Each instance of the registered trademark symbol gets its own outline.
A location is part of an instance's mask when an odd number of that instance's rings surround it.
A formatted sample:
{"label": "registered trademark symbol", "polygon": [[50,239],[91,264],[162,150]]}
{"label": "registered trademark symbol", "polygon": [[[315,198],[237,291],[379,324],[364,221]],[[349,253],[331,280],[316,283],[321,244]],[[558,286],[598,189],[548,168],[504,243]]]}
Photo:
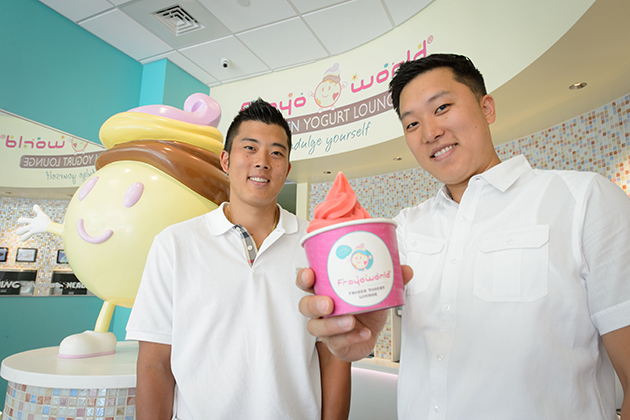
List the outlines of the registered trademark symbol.
{"label": "registered trademark symbol", "polygon": [[433,42],[434,37],[432,35],[427,38],[427,43],[430,44]]}

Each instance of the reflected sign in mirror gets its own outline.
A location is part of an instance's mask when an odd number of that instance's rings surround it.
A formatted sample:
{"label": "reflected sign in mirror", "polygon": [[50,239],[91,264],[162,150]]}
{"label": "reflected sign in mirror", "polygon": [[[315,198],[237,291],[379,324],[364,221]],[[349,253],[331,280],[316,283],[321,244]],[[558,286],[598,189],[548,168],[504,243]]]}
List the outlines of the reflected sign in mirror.
{"label": "reflected sign in mirror", "polygon": [[38,189],[42,191],[65,191],[60,196],[65,197],[80,185],[96,170],[94,164],[99,154],[104,150],[104,146],[97,144],[0,109],[0,126],[2,130],[0,134],[0,192],[22,192],[26,189]]}
{"label": "reflected sign in mirror", "polygon": [[3,271],[0,271],[0,296],[11,295],[32,295],[33,293],[37,275],[37,270],[7,270]]}

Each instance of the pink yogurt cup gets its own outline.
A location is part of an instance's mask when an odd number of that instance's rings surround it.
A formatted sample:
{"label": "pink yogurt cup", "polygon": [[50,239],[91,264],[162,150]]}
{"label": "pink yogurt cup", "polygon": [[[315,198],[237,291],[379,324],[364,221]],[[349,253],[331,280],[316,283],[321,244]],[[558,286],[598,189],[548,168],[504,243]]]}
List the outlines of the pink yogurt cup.
{"label": "pink yogurt cup", "polygon": [[356,314],[404,305],[404,289],[400,264],[396,231],[397,223],[391,219],[373,218],[358,220],[336,224],[311,232],[301,240],[311,269],[315,272],[314,290],[317,295],[329,296],[334,301],[334,309],[331,315]]}

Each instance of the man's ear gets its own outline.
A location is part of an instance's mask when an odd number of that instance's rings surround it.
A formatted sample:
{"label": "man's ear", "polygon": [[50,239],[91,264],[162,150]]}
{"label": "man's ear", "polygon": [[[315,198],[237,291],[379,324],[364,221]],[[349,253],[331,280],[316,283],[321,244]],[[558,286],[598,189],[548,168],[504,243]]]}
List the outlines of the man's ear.
{"label": "man's ear", "polygon": [[487,124],[491,124],[495,121],[496,117],[495,104],[494,98],[490,95],[485,95],[481,100],[481,107],[484,114],[486,118]]}
{"label": "man's ear", "polygon": [[288,177],[289,174],[291,169],[291,164],[289,161],[288,168],[286,176]]}
{"label": "man's ear", "polygon": [[221,166],[224,172],[227,174],[229,169],[229,154],[226,150],[222,150],[220,156],[220,160]]}

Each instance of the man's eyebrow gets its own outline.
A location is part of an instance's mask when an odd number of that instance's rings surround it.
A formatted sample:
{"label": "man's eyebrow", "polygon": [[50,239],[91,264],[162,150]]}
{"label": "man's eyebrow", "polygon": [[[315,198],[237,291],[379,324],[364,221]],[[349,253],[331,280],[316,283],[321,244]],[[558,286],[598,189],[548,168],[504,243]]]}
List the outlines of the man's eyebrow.
{"label": "man's eyebrow", "polygon": [[403,120],[404,118],[412,113],[411,111],[407,111],[403,113],[400,116],[400,120]]}
{"label": "man's eyebrow", "polygon": [[276,142],[275,142],[271,145],[274,146],[279,147],[286,151],[287,150],[287,146],[284,145],[284,144]]}
{"label": "man's eyebrow", "polygon": [[254,143],[258,144],[260,143],[257,139],[253,138],[249,138],[245,137],[241,139],[241,141],[245,141]]}
{"label": "man's eyebrow", "polygon": [[[446,90],[441,90],[443,91],[438,92],[429,98],[426,102],[428,104],[434,101],[439,99],[444,96],[448,95],[450,92]],[[400,120],[404,119],[407,116],[413,113],[413,111],[409,110],[410,111],[403,112],[400,117]]]}
{"label": "man's eyebrow", "polygon": [[444,96],[449,94],[450,92],[446,90],[444,90],[437,93],[428,99],[427,103],[430,103]]}
{"label": "man's eyebrow", "polygon": [[[286,145],[283,144],[278,142],[274,142],[273,144],[272,142],[272,146],[277,147],[279,147],[286,151],[287,150],[288,150]],[[261,144],[260,143],[257,139],[253,138],[249,138],[245,137],[246,138],[242,138],[241,141],[245,141],[250,142],[257,144]]]}

